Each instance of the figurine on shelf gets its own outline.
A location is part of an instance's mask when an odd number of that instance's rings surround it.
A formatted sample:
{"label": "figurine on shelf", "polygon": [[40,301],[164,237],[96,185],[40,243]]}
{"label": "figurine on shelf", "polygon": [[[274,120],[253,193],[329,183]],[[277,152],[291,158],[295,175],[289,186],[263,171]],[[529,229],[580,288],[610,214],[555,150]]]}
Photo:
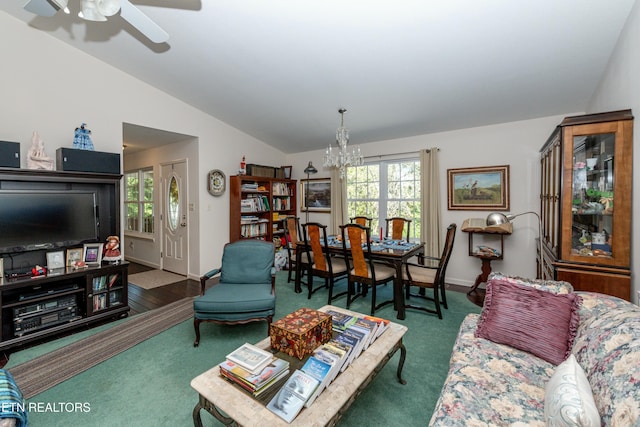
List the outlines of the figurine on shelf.
{"label": "figurine on shelf", "polygon": [[32,143],[28,153],[27,164],[27,168],[30,169],[53,170],[53,159],[47,156],[44,147],[44,143],[38,132],[34,130],[32,137]]}
{"label": "figurine on shelf", "polygon": [[104,247],[103,258],[104,261],[113,262],[117,262],[121,260],[121,253],[119,249],[120,242],[118,236],[109,236],[106,243]]}
{"label": "figurine on shelf", "polygon": [[240,168],[238,172],[239,175],[246,175],[246,169],[245,156],[243,156],[240,164]]}
{"label": "figurine on shelf", "polygon": [[85,127],[87,125],[83,122],[80,127],[75,129],[73,144],[73,148],[93,151],[94,147],[91,138],[91,131]]}

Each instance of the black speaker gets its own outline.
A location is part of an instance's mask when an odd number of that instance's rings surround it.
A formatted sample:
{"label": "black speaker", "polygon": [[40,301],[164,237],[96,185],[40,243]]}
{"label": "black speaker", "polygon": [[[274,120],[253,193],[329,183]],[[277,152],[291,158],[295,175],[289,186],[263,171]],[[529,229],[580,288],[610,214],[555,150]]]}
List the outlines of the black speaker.
{"label": "black speaker", "polygon": [[101,152],[70,148],[58,148],[56,152],[56,169],[60,171],[75,171],[116,174],[120,174],[120,154]]}
{"label": "black speaker", "polygon": [[16,142],[0,141],[0,167],[20,168],[20,143]]}

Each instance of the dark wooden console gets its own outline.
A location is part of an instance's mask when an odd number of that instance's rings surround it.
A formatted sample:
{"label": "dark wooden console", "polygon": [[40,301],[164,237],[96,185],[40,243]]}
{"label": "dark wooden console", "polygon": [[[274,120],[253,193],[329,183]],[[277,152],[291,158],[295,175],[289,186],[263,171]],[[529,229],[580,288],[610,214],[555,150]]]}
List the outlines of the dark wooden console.
{"label": "dark wooden console", "polygon": [[[43,276],[0,277],[0,351],[5,351],[47,337],[53,336],[95,322],[126,316],[129,312],[128,299],[128,262],[116,264],[106,264],[76,270],[70,267],[50,271]],[[103,244],[110,235],[120,235],[120,195],[121,175],[114,174],[36,170],[0,168],[0,190],[57,191],[78,191],[95,193],[97,214],[99,218],[98,241]],[[29,270],[36,265],[47,265],[46,252],[53,249],[1,254],[1,260],[5,273]],[[34,197],[34,207],[39,200]],[[69,248],[57,248],[54,250],[65,250]]]}
{"label": "dark wooden console", "polygon": [[110,318],[126,317],[130,309],[128,305],[128,261],[118,264],[80,269],[66,268],[61,272],[41,276],[12,279],[3,278],[0,284],[0,351],[5,351],[32,341],[59,334],[66,331]]}

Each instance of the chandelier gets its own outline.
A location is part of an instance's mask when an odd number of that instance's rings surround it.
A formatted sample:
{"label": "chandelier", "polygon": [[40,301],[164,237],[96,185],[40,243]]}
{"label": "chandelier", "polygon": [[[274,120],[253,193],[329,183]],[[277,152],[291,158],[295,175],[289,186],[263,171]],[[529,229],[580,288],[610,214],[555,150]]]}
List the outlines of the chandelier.
{"label": "chandelier", "polygon": [[323,167],[334,167],[340,170],[340,179],[344,179],[346,172],[346,168],[350,166],[358,166],[363,164],[363,157],[359,145],[349,151],[348,147],[349,137],[349,130],[344,125],[344,113],[348,110],[344,109],[339,109],[338,111],[341,116],[341,121],[340,126],[336,132],[336,142],[338,146],[338,150],[334,150],[331,143],[325,151]]}

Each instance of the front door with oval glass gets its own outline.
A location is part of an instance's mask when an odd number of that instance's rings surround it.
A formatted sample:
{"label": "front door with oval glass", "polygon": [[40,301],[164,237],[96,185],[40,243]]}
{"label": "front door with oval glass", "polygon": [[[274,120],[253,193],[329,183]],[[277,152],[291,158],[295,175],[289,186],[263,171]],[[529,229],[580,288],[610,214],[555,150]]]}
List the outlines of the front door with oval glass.
{"label": "front door with oval glass", "polygon": [[162,185],[163,228],[162,245],[162,269],[186,276],[188,269],[188,220],[186,184],[186,161],[161,165]]}

